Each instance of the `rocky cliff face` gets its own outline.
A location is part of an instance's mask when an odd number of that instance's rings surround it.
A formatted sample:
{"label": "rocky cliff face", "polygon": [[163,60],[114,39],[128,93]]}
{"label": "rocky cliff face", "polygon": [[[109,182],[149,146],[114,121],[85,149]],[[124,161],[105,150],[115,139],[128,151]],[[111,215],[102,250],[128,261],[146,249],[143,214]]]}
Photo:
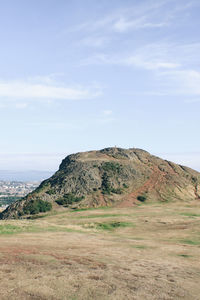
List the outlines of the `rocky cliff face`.
{"label": "rocky cliff face", "polygon": [[64,207],[72,207],[70,208],[83,207],[114,206],[123,207],[132,206],[142,201],[189,201],[197,199],[200,201],[200,173],[191,169],[156,157],[143,150],[139,149],[106,148],[99,151],[92,151],[74,154],[67,156],[62,162],[57,172],[50,178],[42,182],[38,188],[24,198],[9,206],[0,216],[2,219],[11,218],[18,218],[28,214],[34,214],[45,210],[36,208],[30,209],[40,201],[40,207],[43,200],[44,201],[52,204],[52,209],[60,209]]}

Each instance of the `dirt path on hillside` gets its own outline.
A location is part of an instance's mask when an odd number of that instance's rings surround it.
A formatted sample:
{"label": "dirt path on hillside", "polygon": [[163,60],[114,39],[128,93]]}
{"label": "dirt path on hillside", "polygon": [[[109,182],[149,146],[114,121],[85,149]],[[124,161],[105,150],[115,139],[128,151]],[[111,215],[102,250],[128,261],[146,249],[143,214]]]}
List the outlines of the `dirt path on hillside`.
{"label": "dirt path on hillside", "polygon": [[149,179],[140,187],[131,193],[126,196],[126,198],[116,207],[130,207],[134,206],[137,201],[137,197],[140,195],[146,194],[145,193],[153,190],[158,191],[160,186],[164,183],[165,179],[164,177],[165,173],[161,172],[157,167],[153,167],[153,172]]}

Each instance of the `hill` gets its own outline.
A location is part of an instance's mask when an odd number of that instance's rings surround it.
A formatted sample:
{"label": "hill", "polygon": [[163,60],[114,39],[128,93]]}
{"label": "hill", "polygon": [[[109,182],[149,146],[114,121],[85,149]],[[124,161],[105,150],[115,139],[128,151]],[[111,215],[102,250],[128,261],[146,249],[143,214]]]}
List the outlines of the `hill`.
{"label": "hill", "polygon": [[162,159],[152,155],[145,151],[140,149],[105,148],[99,151],[92,151],[74,154],[67,156],[62,162],[57,172],[50,178],[42,182],[37,189],[22,199],[10,205],[0,216],[1,219],[12,218],[20,218],[31,214],[35,214],[53,209],[60,210],[70,207],[70,208],[111,206],[118,207],[130,207],[145,201],[149,202],[160,201],[164,202],[185,201],[200,199],[200,173],[189,168]]}

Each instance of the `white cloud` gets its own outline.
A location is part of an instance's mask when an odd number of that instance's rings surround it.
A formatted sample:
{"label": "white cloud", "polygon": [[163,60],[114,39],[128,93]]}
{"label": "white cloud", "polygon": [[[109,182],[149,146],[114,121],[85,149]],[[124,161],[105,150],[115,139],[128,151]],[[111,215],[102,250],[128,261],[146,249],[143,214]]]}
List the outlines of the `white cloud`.
{"label": "white cloud", "polygon": [[[77,100],[82,99],[88,99],[100,96],[102,92],[99,88],[95,87],[69,87],[59,83],[53,82],[49,77],[43,78],[39,77],[40,81],[38,78],[33,78],[33,80],[29,79],[30,80],[20,80],[6,81],[0,80],[0,99],[10,98],[13,99],[45,99],[49,100],[54,99]],[[24,104],[20,107],[22,108]]]}
{"label": "white cloud", "polygon": [[[70,32],[72,33],[81,31],[89,33],[94,32],[97,34],[99,33],[104,34],[104,36],[115,33],[124,33],[130,30],[135,30],[151,28],[158,28],[168,26],[170,17],[173,13],[175,9],[169,11],[167,10],[163,10],[164,5],[170,1],[164,1],[160,0],[158,1],[152,0],[148,0],[148,2],[144,1],[138,1],[132,5],[129,6],[125,5],[105,15],[100,17],[96,16],[96,19],[91,20],[87,20],[81,24],[75,26],[69,30],[63,32],[64,34]],[[160,13],[162,8],[162,14]]]}
{"label": "white cloud", "polygon": [[29,103],[25,102],[23,102],[15,101],[14,104],[13,106],[13,100],[9,99],[5,99],[5,98],[1,100],[0,98],[0,108],[2,109],[13,108],[13,107],[17,109],[26,109],[29,105]]}
{"label": "white cloud", "polygon": [[167,26],[168,24],[164,22],[156,23],[151,22],[147,21],[145,16],[142,17],[134,20],[129,20],[122,17],[113,24],[113,29],[118,32],[122,32],[120,33],[130,30],[134,30],[148,28],[157,28]]}
{"label": "white cloud", "polygon": [[[141,94],[154,95],[180,95],[190,97],[196,97],[200,96],[200,72],[196,68],[199,59],[200,43],[177,44],[163,43],[146,44],[145,46],[134,49],[133,53],[120,53],[116,55],[107,55],[104,53],[100,53],[86,59],[82,64],[99,64],[123,66],[131,67],[135,69],[141,69],[153,72],[152,73],[152,79],[156,82],[157,89],[149,91],[142,91]],[[192,102],[200,100],[193,98]]]}
{"label": "white cloud", "polygon": [[112,115],[113,111],[112,113],[112,110],[105,110],[104,109],[103,114],[107,116]]}
{"label": "white cloud", "polygon": [[168,61],[163,60],[155,57],[148,57],[150,58],[140,55],[131,56],[126,59],[122,60],[122,64],[123,63],[127,65],[133,66],[149,70],[166,69],[174,69],[180,66],[180,64]]}
{"label": "white cloud", "polygon": [[82,63],[83,65],[92,64],[101,64],[129,66],[148,70],[171,69],[175,69],[180,67],[181,63],[177,62],[175,58],[169,52],[170,46],[163,44],[151,44],[139,48],[134,51],[128,54],[110,55],[105,55],[104,53],[100,53],[86,59]]}
{"label": "white cloud", "polygon": [[173,20],[177,20],[178,17],[183,17],[183,12],[188,13],[188,10],[198,4],[198,1],[190,1],[190,3],[186,0],[182,0],[181,4],[175,3],[171,0],[149,0],[147,1],[137,1],[132,5],[128,6],[124,5],[119,8],[100,18],[96,17],[96,19],[88,20],[81,24],[75,26],[75,27],[69,30],[72,32],[80,31],[87,32],[104,32],[104,34],[114,33],[125,33],[131,30],[154,29],[168,26],[172,24]]}
{"label": "white cloud", "polygon": [[200,72],[193,70],[188,70],[185,69],[181,70],[170,70],[166,71],[160,70],[156,73],[155,80],[157,80],[157,86],[156,90],[151,90],[132,92],[127,93],[130,95],[138,96],[140,95],[147,96],[181,96],[185,103],[191,103],[200,102]]}
{"label": "white cloud", "polygon": [[51,84],[56,84],[57,82],[57,78],[60,77],[64,76],[64,73],[58,72],[60,73],[53,73],[46,75],[41,75],[43,76],[39,75],[33,76],[27,78],[27,81],[31,83],[38,83],[49,84],[53,85]]}

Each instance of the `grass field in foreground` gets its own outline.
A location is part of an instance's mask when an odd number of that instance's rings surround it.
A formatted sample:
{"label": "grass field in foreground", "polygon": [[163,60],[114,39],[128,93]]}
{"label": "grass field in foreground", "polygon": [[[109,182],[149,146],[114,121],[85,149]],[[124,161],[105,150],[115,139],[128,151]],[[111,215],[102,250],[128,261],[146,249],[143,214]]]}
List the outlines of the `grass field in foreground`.
{"label": "grass field in foreground", "polygon": [[147,204],[132,208],[115,208],[84,210],[73,212],[67,211],[32,220],[12,220],[0,221],[0,300],[29,299],[53,300],[106,299],[199,299],[200,289],[199,283],[200,273],[200,206],[198,202],[193,203]]}

